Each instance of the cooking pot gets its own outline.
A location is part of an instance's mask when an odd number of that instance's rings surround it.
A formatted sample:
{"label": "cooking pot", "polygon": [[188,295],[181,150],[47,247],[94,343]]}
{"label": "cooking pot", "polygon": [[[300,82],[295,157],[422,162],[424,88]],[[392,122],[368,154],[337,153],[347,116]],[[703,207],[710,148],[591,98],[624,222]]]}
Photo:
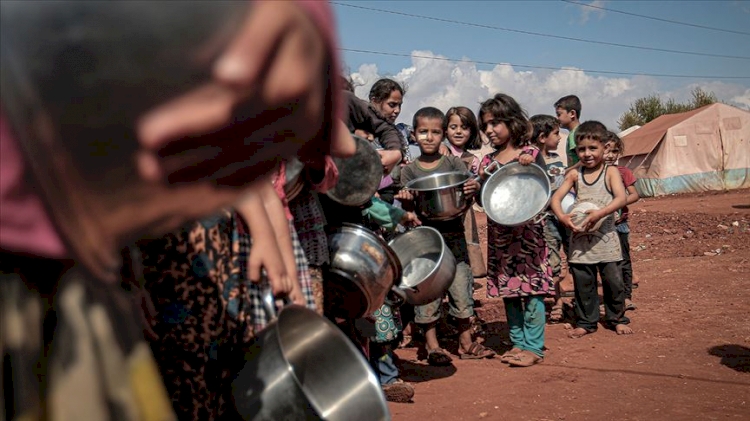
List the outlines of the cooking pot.
{"label": "cooking pot", "polygon": [[[234,202],[244,193],[241,188],[222,188],[212,182],[171,185],[145,182],[138,176],[134,156],[138,148],[135,126],[144,113],[209,81],[215,61],[252,10],[250,1],[183,2],[109,1],[0,1],[0,93],[3,111],[34,176],[34,187],[42,197],[70,252],[96,276],[115,279],[119,272],[121,246],[141,237],[157,237],[184,224]],[[294,155],[302,144],[246,137],[249,130],[264,123],[245,105],[234,110],[234,125],[217,129],[216,135],[246,143],[247,153],[238,154],[235,164],[224,167],[216,178],[244,171],[250,181],[272,170],[276,157]],[[183,157],[190,160],[202,160],[210,153],[220,153],[220,143],[187,150]]]}
{"label": "cooking pot", "polygon": [[338,327],[312,310],[296,305],[286,305],[275,319],[273,307],[273,300],[269,290],[264,301],[264,307],[272,320],[264,329],[257,334],[257,338],[247,351],[245,365],[232,382],[232,392],[236,409],[244,420],[267,421],[288,420],[371,421],[390,420],[390,413],[378,379],[362,354]]}
{"label": "cooking pot", "polygon": [[426,219],[441,221],[453,219],[465,213],[472,204],[472,197],[463,193],[463,185],[474,177],[469,172],[453,171],[452,172],[438,173],[415,179],[407,183],[405,187],[414,194],[415,210],[418,214]]}
{"label": "cooking pot", "polygon": [[551,195],[551,185],[548,175],[542,168],[535,164],[522,165],[516,161],[502,166],[497,170],[498,164],[494,160],[484,171],[491,174],[484,184],[481,193],[482,204],[487,216],[496,223],[506,226],[520,226],[533,220],[544,211],[548,205]]}
{"label": "cooking pot", "polygon": [[451,285],[455,276],[456,268],[456,260],[444,240],[441,233],[432,227],[420,226],[398,236],[389,242],[389,246],[398,257],[403,266],[403,274],[394,291],[411,305],[423,305],[440,298]]}
{"label": "cooking pot", "polygon": [[327,196],[340,204],[348,206],[360,206],[368,202],[376,194],[384,174],[383,165],[373,143],[359,136],[353,135],[356,145],[356,150],[354,155],[348,158],[340,158],[334,157],[333,160],[337,167],[339,175],[337,184],[326,192]]}
{"label": "cooking pot", "polygon": [[568,192],[563,198],[561,201],[561,208],[564,214],[568,214],[572,212],[573,207],[576,201],[576,197],[575,193],[571,192]]}
{"label": "cooking pot", "polygon": [[354,319],[374,313],[384,303],[386,295],[393,287],[395,282],[401,279],[402,267],[398,258],[387,244],[373,232],[359,225],[345,223],[341,226],[333,228],[329,233],[330,266],[327,275],[324,302],[337,316]]}

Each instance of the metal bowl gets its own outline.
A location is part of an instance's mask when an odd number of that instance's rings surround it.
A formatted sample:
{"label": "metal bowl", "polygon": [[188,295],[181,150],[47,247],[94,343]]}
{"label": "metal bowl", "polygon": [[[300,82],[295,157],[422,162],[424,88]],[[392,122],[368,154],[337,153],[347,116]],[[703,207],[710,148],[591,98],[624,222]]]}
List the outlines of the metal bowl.
{"label": "metal bowl", "polygon": [[405,188],[413,192],[415,199],[416,212],[425,219],[441,221],[453,219],[465,213],[472,204],[471,196],[464,194],[463,187],[466,182],[473,178],[472,173],[457,171],[433,174],[413,180],[407,183]]}
{"label": "metal bowl", "polygon": [[551,196],[551,184],[548,176],[544,170],[536,164],[525,165],[515,162],[505,165],[493,172],[484,184],[481,193],[482,203],[488,217],[496,223],[506,226],[520,226],[532,220],[547,207]]}
{"label": "metal bowl", "polygon": [[401,279],[402,267],[399,259],[383,240],[371,231],[361,226],[346,223],[333,229],[329,234],[330,266],[328,272],[326,295],[324,302],[334,301],[331,305],[337,316],[353,318],[357,318],[374,313],[384,302],[387,294],[395,283]]}
{"label": "metal bowl", "polygon": [[445,243],[441,234],[434,228],[422,226],[409,231],[397,237],[388,244],[403,264],[403,274],[398,284],[395,292],[410,304],[415,305],[423,305],[431,302],[441,297],[450,286],[455,276],[456,266],[455,258]]}

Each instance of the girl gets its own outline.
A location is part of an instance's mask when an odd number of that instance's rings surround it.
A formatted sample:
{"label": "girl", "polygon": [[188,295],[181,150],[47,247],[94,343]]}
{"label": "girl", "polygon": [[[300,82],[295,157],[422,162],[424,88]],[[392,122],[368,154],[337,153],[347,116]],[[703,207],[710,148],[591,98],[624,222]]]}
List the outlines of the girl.
{"label": "girl", "polygon": [[[535,221],[516,227],[506,227],[488,220],[488,263],[487,296],[491,298],[503,297],[505,306],[512,348],[501,356],[501,361],[514,366],[527,367],[543,361],[545,318],[544,296],[554,293],[551,268],[548,262],[548,251],[543,233],[544,221]],[[483,158],[480,164],[480,175],[484,180],[490,175],[484,171],[494,160],[500,166],[516,161],[526,166],[534,162],[544,168],[544,161],[538,149],[530,146],[531,128],[525,113],[513,98],[504,94],[498,94],[482,103],[479,111],[481,126],[495,150]]]}
{"label": "girl", "polygon": [[[477,120],[473,112],[467,107],[460,106],[450,108],[446,114],[444,129],[448,143],[449,153],[461,159],[473,175],[477,175],[479,168],[479,158],[467,150],[477,150],[481,148],[481,140]],[[486,276],[486,268],[481,250],[476,221],[473,210],[465,214],[464,227],[473,277],[478,278]]]}

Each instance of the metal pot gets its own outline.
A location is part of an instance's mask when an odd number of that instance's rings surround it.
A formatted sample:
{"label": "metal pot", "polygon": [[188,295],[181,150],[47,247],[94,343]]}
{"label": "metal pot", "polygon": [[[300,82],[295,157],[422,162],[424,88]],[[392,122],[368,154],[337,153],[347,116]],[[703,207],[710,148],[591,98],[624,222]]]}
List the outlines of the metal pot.
{"label": "metal pot", "polygon": [[487,215],[492,221],[505,226],[519,226],[535,219],[548,205],[551,195],[551,185],[548,175],[542,168],[535,164],[523,165],[517,162],[509,163],[495,170],[497,165],[494,161],[484,171],[491,174],[482,187],[481,196],[483,206]]}
{"label": "metal pot", "polygon": [[401,279],[402,269],[399,259],[383,240],[373,232],[361,226],[346,223],[333,229],[329,234],[330,267],[328,272],[325,301],[340,317],[357,318],[374,313],[383,303],[387,294],[396,282]]}
{"label": "metal pot", "polygon": [[411,305],[423,305],[440,298],[451,285],[455,276],[456,268],[456,260],[439,231],[430,227],[421,226],[400,235],[390,242],[389,246],[403,264],[403,275],[394,291]]}
{"label": "metal pot", "polygon": [[416,210],[418,214],[426,219],[440,221],[454,219],[467,211],[472,203],[472,197],[464,194],[463,189],[464,184],[473,178],[472,173],[457,171],[433,174],[413,180],[407,183],[405,187],[414,194]]}
{"label": "metal pot", "polygon": [[561,208],[563,212],[563,213],[568,214],[572,212],[573,208],[574,205],[576,201],[576,197],[575,193],[571,192],[568,192],[563,198],[561,201]]}
{"label": "metal pot", "polygon": [[287,201],[290,201],[297,197],[304,187],[305,181],[303,174],[305,166],[297,157],[291,157],[286,162],[285,171],[286,175],[284,189]]}
{"label": "metal pot", "polygon": [[368,202],[377,191],[384,174],[383,166],[379,155],[375,149],[372,142],[358,136],[353,135],[356,145],[356,150],[354,156],[347,158],[333,158],[339,173],[337,184],[326,192],[327,196],[340,204],[348,206],[360,206]]}
{"label": "metal pot", "polygon": [[[244,420],[319,420],[342,421],[356,420],[367,421],[390,420],[390,413],[378,380],[364,356],[344,334],[341,330],[325,318],[313,311],[298,305],[287,305],[280,313],[278,317],[257,334],[257,338],[246,354],[246,363],[231,385],[236,408]],[[273,308],[272,298],[267,298],[264,306],[272,319]]]}

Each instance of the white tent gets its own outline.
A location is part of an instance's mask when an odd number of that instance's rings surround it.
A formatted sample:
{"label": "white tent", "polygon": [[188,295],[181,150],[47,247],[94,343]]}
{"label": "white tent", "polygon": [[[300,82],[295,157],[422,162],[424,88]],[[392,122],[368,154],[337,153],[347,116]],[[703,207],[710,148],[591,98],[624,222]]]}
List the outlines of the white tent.
{"label": "white tent", "polygon": [[663,115],[623,137],[625,148],[624,155],[618,164],[628,166],[634,173],[637,179],[636,188],[641,196],[655,196],[678,193],[745,188],[750,187],[750,112],[720,103],[716,103],[684,113]]}

